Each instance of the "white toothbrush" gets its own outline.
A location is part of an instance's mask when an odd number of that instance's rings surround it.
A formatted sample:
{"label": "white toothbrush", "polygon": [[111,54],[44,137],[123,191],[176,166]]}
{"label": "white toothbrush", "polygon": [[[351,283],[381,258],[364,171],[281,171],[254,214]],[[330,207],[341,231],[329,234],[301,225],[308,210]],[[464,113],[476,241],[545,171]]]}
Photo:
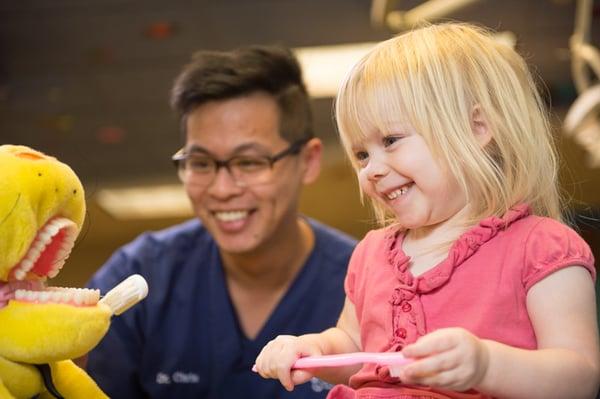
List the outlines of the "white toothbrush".
{"label": "white toothbrush", "polygon": [[120,315],[138,302],[145,298],[148,292],[148,286],[146,281],[140,274],[134,274],[125,279],[106,294],[99,302],[108,306],[114,315]]}

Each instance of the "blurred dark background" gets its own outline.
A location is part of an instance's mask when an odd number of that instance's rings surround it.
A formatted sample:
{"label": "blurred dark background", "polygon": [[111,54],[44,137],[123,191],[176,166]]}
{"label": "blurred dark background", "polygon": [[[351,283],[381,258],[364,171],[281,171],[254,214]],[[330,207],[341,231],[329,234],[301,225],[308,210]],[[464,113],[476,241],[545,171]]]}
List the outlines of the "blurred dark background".
{"label": "blurred dark background", "polygon": [[[185,219],[187,214],[146,218],[112,216],[98,205],[98,194],[105,188],[178,183],[169,157],[182,145],[177,122],[168,105],[168,93],[174,78],[193,51],[200,49],[229,49],[242,45],[261,43],[280,43],[294,48],[301,47],[379,41],[390,37],[397,32],[371,23],[371,0],[223,0],[219,1],[97,0],[23,0],[0,2],[0,143],[24,144],[55,156],[70,165],[82,179],[87,192],[89,212],[84,233],[58,280],[64,284],[81,285],[114,250],[144,230],[160,228]],[[450,14],[446,18],[478,23],[500,31],[512,31],[516,38],[518,48],[544,82],[543,91],[553,111],[556,134],[563,159],[562,175],[565,189],[573,199],[573,208],[585,217],[585,236],[598,254],[599,245],[596,209],[600,209],[600,172],[586,165],[584,150],[560,131],[561,119],[577,96],[571,75],[569,41],[574,29],[575,1],[543,0],[481,0]],[[359,237],[373,226],[369,210],[361,205],[353,174],[339,147],[331,114],[331,97],[313,100],[317,134],[325,141],[326,157],[321,179],[305,191],[301,206],[305,213]],[[594,4],[592,43],[599,43],[600,4]],[[397,1],[389,3],[401,9],[410,9],[424,1]]]}

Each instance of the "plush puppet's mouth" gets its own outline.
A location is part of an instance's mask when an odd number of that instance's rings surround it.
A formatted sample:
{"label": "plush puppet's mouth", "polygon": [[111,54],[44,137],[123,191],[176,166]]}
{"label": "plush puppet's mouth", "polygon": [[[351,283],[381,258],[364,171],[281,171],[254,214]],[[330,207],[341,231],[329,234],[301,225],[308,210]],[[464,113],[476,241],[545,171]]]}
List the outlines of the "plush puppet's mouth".
{"label": "plush puppet's mouth", "polygon": [[97,304],[100,295],[99,290],[72,288],[46,287],[44,281],[49,277],[55,277],[60,271],[71,251],[78,233],[77,225],[68,219],[57,217],[47,222],[37,234],[27,253],[23,258],[11,271],[7,283],[0,283],[0,308],[5,307],[9,300],[15,300],[34,303],[61,303],[76,306],[93,306]]}
{"label": "plush puppet's mouth", "polygon": [[56,217],[47,222],[38,232],[29,249],[23,258],[11,271],[10,275],[14,280],[37,279],[47,277],[53,278],[59,273],[70,253],[78,233],[77,225],[70,220],[65,218]]}

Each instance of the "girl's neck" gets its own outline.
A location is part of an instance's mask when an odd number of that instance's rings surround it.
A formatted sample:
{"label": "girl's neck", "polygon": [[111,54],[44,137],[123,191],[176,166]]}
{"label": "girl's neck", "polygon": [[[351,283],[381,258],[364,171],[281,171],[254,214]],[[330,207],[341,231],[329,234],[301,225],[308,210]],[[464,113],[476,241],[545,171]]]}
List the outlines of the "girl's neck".
{"label": "girl's neck", "polygon": [[426,255],[436,257],[445,257],[450,247],[469,227],[466,222],[469,214],[469,207],[465,206],[458,212],[448,219],[440,223],[433,225],[424,226],[414,229],[408,229],[405,234],[402,245],[403,250],[408,256],[415,257]]}

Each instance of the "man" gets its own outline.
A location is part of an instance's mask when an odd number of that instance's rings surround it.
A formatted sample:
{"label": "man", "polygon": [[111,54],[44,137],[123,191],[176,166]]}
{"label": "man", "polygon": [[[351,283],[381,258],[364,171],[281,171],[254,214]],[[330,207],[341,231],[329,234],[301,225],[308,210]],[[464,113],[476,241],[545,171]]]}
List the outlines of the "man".
{"label": "man", "polygon": [[114,320],[107,336],[89,356],[88,370],[111,398],[324,398],[327,392],[326,384],[316,379],[289,393],[274,380],[264,380],[250,370],[262,346],[279,334],[303,334],[333,326],[343,304],[343,281],[347,264],[355,241],[343,234],[298,214],[298,204],[302,186],[314,181],[319,175],[322,143],[313,136],[309,101],[298,63],[290,51],[279,47],[254,46],[227,52],[199,52],[183,70],[172,88],[172,105],[179,114],[185,137],[185,146],[172,157],[198,219],[158,232],[145,234],[116,252],[88,284],[105,292],[128,275],[138,272],[147,279],[150,291],[147,299]]}

